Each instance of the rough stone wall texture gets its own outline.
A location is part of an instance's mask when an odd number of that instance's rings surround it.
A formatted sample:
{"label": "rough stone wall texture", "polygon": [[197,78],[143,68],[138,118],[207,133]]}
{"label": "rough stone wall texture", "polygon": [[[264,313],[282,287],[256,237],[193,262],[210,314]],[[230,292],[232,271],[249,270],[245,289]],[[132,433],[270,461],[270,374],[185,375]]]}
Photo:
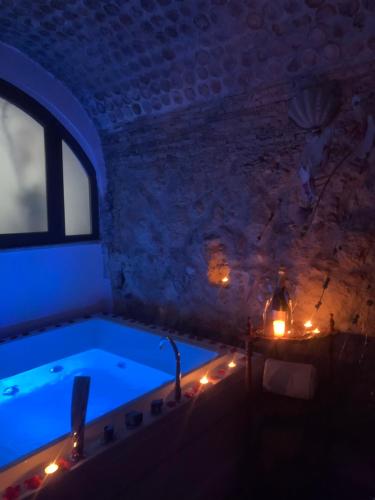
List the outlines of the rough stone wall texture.
{"label": "rough stone wall texture", "polygon": [[264,84],[341,67],[351,63],[372,60],[375,52],[375,0],[104,0],[0,0],[0,40],[23,51],[67,85],[83,104],[99,128],[108,129],[143,115],[160,114],[198,102],[207,102],[224,96],[237,94]]}
{"label": "rough stone wall texture", "polygon": [[[374,176],[375,164],[373,160],[364,168],[352,160],[344,162],[328,186],[313,223],[306,235],[301,237],[307,214],[301,208],[301,190],[296,167],[307,134],[288,119],[288,100],[292,94],[289,85],[265,88],[260,92],[225,98],[218,103],[196,106],[161,117],[142,119],[115,132],[102,134],[108,172],[109,188],[104,216],[105,220],[109,270],[111,274],[117,310],[145,319],[165,322],[171,326],[192,331],[229,336],[245,332],[247,315],[258,323],[265,300],[273,288],[279,264],[286,265],[291,293],[296,301],[295,317],[303,321],[310,317],[319,298],[326,273],[330,274],[331,282],[319,311],[314,320],[321,329],[327,326],[330,312],[334,312],[337,327],[343,330],[373,333],[374,307],[366,305],[368,300],[374,300],[373,276],[375,269],[375,195]],[[375,86],[375,63],[327,75],[340,81],[343,93],[343,105],[334,125],[333,147],[329,163],[321,174],[329,173],[354,144],[349,133],[354,124],[351,99],[354,92],[364,96]],[[357,325],[352,319],[359,314]]]}

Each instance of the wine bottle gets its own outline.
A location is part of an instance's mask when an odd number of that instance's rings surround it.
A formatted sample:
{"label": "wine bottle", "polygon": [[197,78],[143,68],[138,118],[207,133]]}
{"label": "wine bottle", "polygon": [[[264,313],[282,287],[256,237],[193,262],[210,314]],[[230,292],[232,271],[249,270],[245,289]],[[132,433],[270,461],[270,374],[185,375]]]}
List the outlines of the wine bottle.
{"label": "wine bottle", "polygon": [[278,274],[278,281],[271,298],[267,300],[263,315],[263,320],[264,336],[279,338],[290,334],[292,326],[292,312],[291,301],[285,285],[286,278],[284,269],[280,267]]}

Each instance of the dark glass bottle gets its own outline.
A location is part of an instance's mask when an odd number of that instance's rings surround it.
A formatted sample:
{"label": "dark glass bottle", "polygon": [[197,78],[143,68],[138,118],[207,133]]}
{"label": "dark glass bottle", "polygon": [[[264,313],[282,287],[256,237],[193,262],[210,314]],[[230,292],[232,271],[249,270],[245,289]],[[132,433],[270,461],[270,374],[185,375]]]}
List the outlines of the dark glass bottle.
{"label": "dark glass bottle", "polygon": [[263,323],[264,335],[277,338],[290,335],[292,327],[292,304],[287,290],[285,284],[285,270],[280,267],[278,274],[278,282],[271,298],[267,300],[263,314]]}

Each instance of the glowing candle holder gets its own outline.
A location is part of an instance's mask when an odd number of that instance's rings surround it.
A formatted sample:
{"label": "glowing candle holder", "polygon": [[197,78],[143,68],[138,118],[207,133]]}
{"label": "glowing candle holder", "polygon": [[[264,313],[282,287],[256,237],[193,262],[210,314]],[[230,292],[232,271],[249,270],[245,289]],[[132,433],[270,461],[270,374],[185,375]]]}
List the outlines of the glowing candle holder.
{"label": "glowing candle holder", "polygon": [[285,273],[284,269],[280,269],[278,275],[278,282],[276,287],[273,292],[272,297],[267,300],[263,314],[263,336],[271,338],[281,338],[285,337],[286,332],[293,331],[292,324],[293,323],[292,316],[292,304],[285,286]]}
{"label": "glowing candle holder", "polygon": [[283,337],[285,333],[285,321],[281,320],[274,320],[273,323],[273,328],[274,336],[277,337]]}

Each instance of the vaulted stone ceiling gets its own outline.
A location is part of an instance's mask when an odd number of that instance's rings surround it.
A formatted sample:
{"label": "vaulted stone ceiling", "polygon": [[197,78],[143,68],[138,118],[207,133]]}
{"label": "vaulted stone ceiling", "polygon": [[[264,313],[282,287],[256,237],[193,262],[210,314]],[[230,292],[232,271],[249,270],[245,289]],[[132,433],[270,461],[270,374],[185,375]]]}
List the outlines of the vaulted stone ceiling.
{"label": "vaulted stone ceiling", "polygon": [[221,96],[241,93],[262,84],[267,84],[343,65],[375,59],[375,0],[345,0],[341,1],[309,0],[44,0],[0,0],[0,40],[23,51],[66,84],[81,101],[99,128],[106,129],[134,119],[141,115],[162,113],[196,102],[211,100]]}

